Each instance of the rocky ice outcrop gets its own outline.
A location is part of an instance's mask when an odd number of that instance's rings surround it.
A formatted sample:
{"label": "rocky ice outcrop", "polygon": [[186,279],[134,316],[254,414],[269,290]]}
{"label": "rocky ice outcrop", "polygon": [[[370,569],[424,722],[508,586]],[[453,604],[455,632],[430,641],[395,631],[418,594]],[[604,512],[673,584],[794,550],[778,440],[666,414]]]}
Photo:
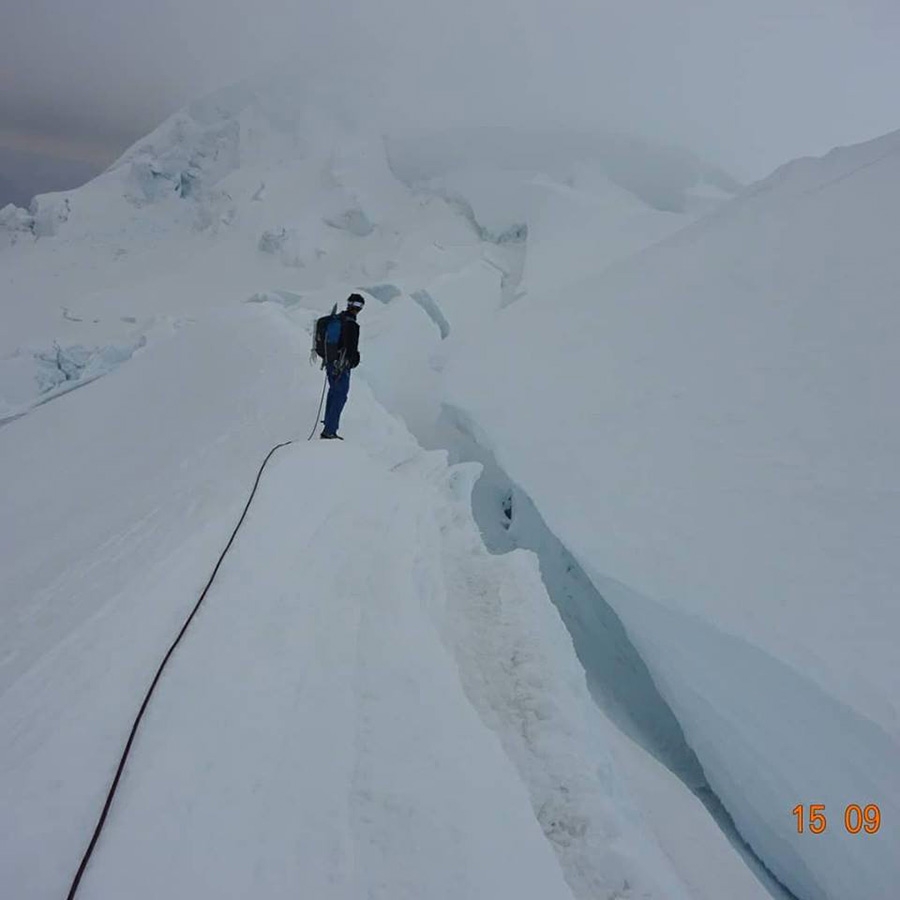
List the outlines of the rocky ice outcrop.
{"label": "rocky ice outcrop", "polygon": [[14,244],[24,236],[47,237],[57,234],[60,226],[68,221],[72,211],[71,198],[65,193],[50,193],[36,196],[32,199],[28,211],[10,204],[0,210],[0,239],[5,238],[8,245]]}
{"label": "rocky ice outcrop", "polygon": [[[21,348],[0,358],[0,424],[20,416],[30,409],[110,373],[126,362],[147,343],[146,337],[142,334],[118,342],[95,346],[76,344],[61,345],[55,341],[50,347],[36,348]],[[70,321],[80,322],[80,319],[68,317]]]}
{"label": "rocky ice outcrop", "polygon": [[0,210],[0,246],[11,246],[26,237],[34,237],[34,218],[28,211],[12,204],[8,204]]}

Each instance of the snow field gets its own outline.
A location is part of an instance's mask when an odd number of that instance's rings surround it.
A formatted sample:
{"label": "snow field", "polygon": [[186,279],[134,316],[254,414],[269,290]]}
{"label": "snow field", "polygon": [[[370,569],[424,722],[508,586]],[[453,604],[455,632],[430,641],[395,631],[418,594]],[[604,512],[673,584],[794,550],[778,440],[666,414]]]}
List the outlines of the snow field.
{"label": "snow field", "polygon": [[[577,866],[563,862],[570,880],[587,864],[589,843],[615,834],[617,811],[579,798],[573,827],[565,799],[572,776],[556,765],[564,786],[549,790],[539,777],[543,751],[520,749],[514,766],[476,708],[499,733],[532,717],[549,674],[532,686],[521,710],[511,710],[525,681],[513,675],[503,693],[466,699],[458,667],[463,610],[450,610],[473,590],[519,605],[521,560],[498,561],[487,555],[466,512],[473,471],[448,470],[441,454],[423,454],[402,428],[383,416],[360,381],[346,424],[371,436],[374,458],[353,447],[302,443],[279,451],[267,472],[245,525],[204,607],[175,656],[148,711],[104,834],[80,889],[83,896],[158,896],[162,893],[293,896],[299,883],[318,896],[571,896],[551,847],[581,858]],[[105,380],[10,425],[6,464],[32,470],[18,515],[22,546],[31,549],[18,570],[5,569],[21,597],[39,596],[64,615],[53,623],[23,620],[8,651],[0,715],[15,726],[16,739],[3,747],[4,805],[20,823],[3,861],[6,881],[20,898],[61,894],[90,832],[125,734],[155,663],[191,605],[242,503],[267,442],[284,438],[291,398],[314,410],[317,375],[309,371],[300,387],[292,330],[277,311],[253,306],[181,329]],[[88,426],[116,404],[139,418],[92,450],[62,456],[54,469],[39,455],[28,458],[29,428]],[[78,471],[82,502],[105,509],[95,528],[114,526],[121,538],[102,540],[89,518],[30,503],[38,470],[49,475],[48,494]],[[637,872],[618,875],[611,849],[603,856],[603,884],[640,883],[646,859]],[[507,624],[493,651],[509,656],[516,626]],[[533,565],[524,566],[532,603],[542,599]],[[147,466],[163,466],[165,485],[137,476]],[[572,652],[558,620],[555,652]],[[199,453],[198,431],[217,437]],[[287,397],[271,381],[294,383]],[[72,558],[49,551],[71,544]],[[540,796],[543,820],[531,811]],[[537,628],[527,641],[535,653]],[[671,877],[659,862],[661,883]]]}
{"label": "snow field", "polygon": [[[490,733],[481,725],[461,692],[454,666],[428,616],[430,565],[420,548],[421,494],[355,448],[302,443],[282,450],[270,465],[250,513],[212,592],[156,698],[100,855],[87,878],[85,896],[157,896],[174,892],[203,896],[296,896],[298,885],[316,897],[569,896],[558,866],[527,807],[527,797]],[[148,874],[134,885],[135,870]]]}
{"label": "snow field", "polygon": [[[295,895],[298,884],[318,896],[624,896],[687,897],[618,779],[568,638],[527,553],[490,557],[470,516],[474,466],[447,467],[442,453],[426,453],[376,404],[363,380],[355,379],[345,429],[366,436],[366,448],[301,443],[278,452],[215,586],[172,661],[146,716],[104,833],[79,892],[85,896]],[[306,431],[296,412],[316,409],[319,375],[304,364],[305,336],[270,304],[251,304],[184,324],[107,378],[31,412],[8,427],[4,465],[22,472],[17,518],[21,564],[4,568],[5,595],[30,598],[5,650],[0,715],[15,739],[2,745],[3,807],[18,822],[2,858],[5,882],[21,898],[62,894],[86,844],[130,723],[153,669],[198,594],[239,513],[257,466],[272,443]],[[67,455],[28,452],[48,429],[71,436]],[[95,436],[110,419],[129,423],[98,442]],[[68,484],[66,515],[51,501]],[[43,477],[47,501],[32,502]]]}
{"label": "snow field", "polygon": [[315,386],[306,397],[296,379],[298,346],[272,310],[237,310],[158,334],[141,353],[114,373],[40,407],[4,427],[0,450],[4,487],[0,580],[4,625],[0,632],[0,773],[0,801],[5,821],[0,860],[5,888],[15,897],[59,896],[73,875],[137,706],[162,653],[191,608],[238,515],[262,455],[293,419],[298,399],[315,404]]}
{"label": "snow field", "polygon": [[[845,805],[876,803],[894,819],[900,804],[896,647],[897,636],[898,434],[892,391],[897,379],[896,252],[900,141],[896,134],[824,158],[798,162],[674,237],[577,285],[524,300],[499,314],[504,342],[472,341],[445,369],[445,399],[469,418],[478,441],[533,500],[551,529],[616,609],[735,824],[778,878],[802,898],[893,897],[899,875],[891,831],[860,837],[842,828]],[[833,822],[826,836],[797,835],[793,807],[826,801]]]}
{"label": "snow field", "polygon": [[[308,434],[322,376],[305,366],[309,320],[363,285],[393,287],[366,306],[362,358],[342,425],[348,445],[297,445],[278,452],[231,557],[153,704],[84,889],[90,895],[503,896],[758,898],[763,890],[688,792],[599,713],[531,553],[489,556],[472,519],[471,490],[478,469],[424,451],[372,395],[432,447],[443,403],[461,411],[474,438],[534,503],[550,534],[615,608],[716,789],[755,848],[801,898],[881,897],[896,881],[888,838],[796,840],[790,809],[798,802],[879,802],[896,819],[896,721],[891,551],[897,521],[892,397],[896,136],[787,167],[727,208],[621,265],[709,202],[695,195],[697,176],[728,189],[718,173],[636,144],[607,147],[603,161],[584,160],[584,146],[499,140],[499,161],[437,141],[450,158],[429,166],[427,140],[386,161],[384,147],[277,96],[237,87],[190,105],[83,190],[39,200],[40,238],[15,211],[3,213],[2,288],[9,321],[0,340],[0,366],[8,419],[0,432],[4,497],[0,567],[0,807],[11,838],[0,849],[0,878],[19,898],[59,896],[75,870],[145,684],[224,547],[261,459],[275,442]],[[36,407],[20,365],[34,349],[128,347],[134,338],[147,342],[104,376]],[[84,360],[74,349],[59,371]]]}

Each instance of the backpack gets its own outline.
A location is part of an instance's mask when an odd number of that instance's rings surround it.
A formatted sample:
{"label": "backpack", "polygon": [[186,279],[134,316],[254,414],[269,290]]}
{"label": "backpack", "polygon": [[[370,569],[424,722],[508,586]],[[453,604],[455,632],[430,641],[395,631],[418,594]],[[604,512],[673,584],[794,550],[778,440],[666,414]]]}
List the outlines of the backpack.
{"label": "backpack", "polygon": [[315,352],[321,359],[329,361],[336,361],[343,349],[343,332],[341,315],[336,312],[336,305],[331,314],[321,317],[316,321],[315,338]]}

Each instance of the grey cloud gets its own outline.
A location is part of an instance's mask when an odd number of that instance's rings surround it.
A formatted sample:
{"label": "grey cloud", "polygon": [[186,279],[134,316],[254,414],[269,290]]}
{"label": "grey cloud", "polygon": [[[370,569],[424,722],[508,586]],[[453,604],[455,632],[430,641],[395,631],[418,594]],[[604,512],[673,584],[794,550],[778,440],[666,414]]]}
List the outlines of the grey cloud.
{"label": "grey cloud", "polygon": [[68,189],[79,186],[97,174],[98,167],[85,162],[54,158],[36,153],[23,154],[0,147],[0,210],[9,202],[25,208],[35,194]]}
{"label": "grey cloud", "polygon": [[823,152],[833,145],[861,140],[900,126],[894,94],[900,79],[900,5],[891,0],[774,0],[687,0],[679,4],[656,0],[456,0],[452,3],[423,0],[258,0],[252,3],[229,0],[43,0],[15,5],[8,0],[0,40],[0,128],[65,139],[100,140],[115,153],[193,96],[289,59],[294,62],[299,91],[309,71],[325,71],[338,90],[359,94],[365,114],[398,128],[483,124],[563,125],[626,131],[684,144],[746,177],[757,177],[791,156]]}

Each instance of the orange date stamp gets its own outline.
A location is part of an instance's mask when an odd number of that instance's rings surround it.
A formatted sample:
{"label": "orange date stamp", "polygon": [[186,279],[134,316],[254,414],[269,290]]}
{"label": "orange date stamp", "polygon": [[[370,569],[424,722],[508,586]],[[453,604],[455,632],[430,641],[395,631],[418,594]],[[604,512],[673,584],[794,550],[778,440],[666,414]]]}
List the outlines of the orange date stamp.
{"label": "orange date stamp", "polygon": [[[844,829],[851,834],[859,834],[862,830],[867,834],[874,834],[878,832],[881,826],[881,811],[877,804],[871,803],[861,807],[857,804],[850,804],[845,807],[843,817]],[[799,804],[791,811],[797,820],[796,825],[798,834],[802,834],[806,830],[816,835],[824,833],[828,826],[825,804]]]}

